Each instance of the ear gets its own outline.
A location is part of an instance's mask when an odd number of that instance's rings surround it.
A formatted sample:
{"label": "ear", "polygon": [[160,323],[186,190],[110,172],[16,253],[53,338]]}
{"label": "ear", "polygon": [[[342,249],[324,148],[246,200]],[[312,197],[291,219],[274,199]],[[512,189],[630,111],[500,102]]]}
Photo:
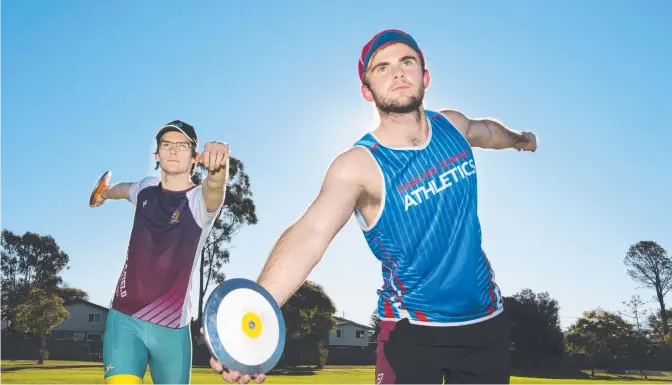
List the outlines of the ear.
{"label": "ear", "polygon": [[430,81],[431,76],[429,70],[425,69],[423,76],[423,84],[425,89],[427,89],[429,87]]}
{"label": "ear", "polygon": [[160,157],[159,159],[158,150],[154,155],[154,157],[156,162],[160,162]]}
{"label": "ear", "polygon": [[374,100],[372,93],[369,89],[365,84],[362,84],[361,87],[361,92],[365,100],[369,102],[373,102]]}
{"label": "ear", "polygon": [[201,159],[201,154],[200,152],[196,152],[195,156],[192,159],[192,163],[195,164],[199,163]]}

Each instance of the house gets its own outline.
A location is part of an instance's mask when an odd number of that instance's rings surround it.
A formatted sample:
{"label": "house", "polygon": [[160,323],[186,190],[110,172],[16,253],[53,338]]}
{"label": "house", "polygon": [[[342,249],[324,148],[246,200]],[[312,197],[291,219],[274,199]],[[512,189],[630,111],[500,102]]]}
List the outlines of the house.
{"label": "house", "polygon": [[98,346],[102,343],[105,330],[108,308],[83,300],[79,300],[63,305],[69,313],[69,318],[51,330],[51,337],[55,340],[65,340],[84,341],[91,342],[91,345]]}
{"label": "house", "polygon": [[328,333],[327,343],[328,355],[327,364],[332,365],[374,365],[376,360],[375,352],[376,344],[369,341],[371,336],[374,332],[374,328],[340,317],[334,317],[336,321],[336,327]]}
{"label": "house", "polygon": [[[85,300],[75,300],[64,304],[64,308],[69,312],[68,318],[51,330],[47,342],[47,347],[50,359],[74,359],[78,360],[89,359],[100,359],[102,355],[102,346],[108,312],[107,308]],[[7,322],[3,322],[2,345],[2,351],[3,357],[14,357],[11,359],[33,359],[40,345],[39,337],[18,333],[7,334],[4,329],[8,326]]]}
{"label": "house", "polygon": [[[374,329],[368,326],[360,324],[344,318],[334,316],[337,325],[331,330],[325,333],[322,340],[328,352],[326,364],[331,365],[374,365],[376,357],[375,354],[376,345],[369,342],[370,337],[373,333]],[[283,360],[287,363],[306,365],[313,365],[319,363],[320,359],[317,355],[313,348],[305,350],[303,344],[289,344],[283,352]],[[298,333],[291,336],[292,339],[299,339]]]}
{"label": "house", "polygon": [[334,317],[337,322],[336,329],[329,331],[328,342],[328,346],[351,347],[367,347],[369,344],[369,338],[373,333],[374,329],[369,326],[367,326],[339,317]]}

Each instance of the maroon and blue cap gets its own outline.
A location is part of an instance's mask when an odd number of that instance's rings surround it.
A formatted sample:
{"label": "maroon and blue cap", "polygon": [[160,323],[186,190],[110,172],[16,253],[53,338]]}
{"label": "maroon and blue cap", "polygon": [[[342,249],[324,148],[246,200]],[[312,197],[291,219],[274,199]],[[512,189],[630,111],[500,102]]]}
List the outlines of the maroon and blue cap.
{"label": "maroon and blue cap", "polygon": [[402,43],[408,46],[417,52],[422,62],[424,62],[424,58],[422,52],[416,42],[411,35],[403,31],[395,29],[388,29],[377,34],[363,47],[358,65],[360,80],[364,83],[364,73],[374,52],[386,45],[393,43]]}

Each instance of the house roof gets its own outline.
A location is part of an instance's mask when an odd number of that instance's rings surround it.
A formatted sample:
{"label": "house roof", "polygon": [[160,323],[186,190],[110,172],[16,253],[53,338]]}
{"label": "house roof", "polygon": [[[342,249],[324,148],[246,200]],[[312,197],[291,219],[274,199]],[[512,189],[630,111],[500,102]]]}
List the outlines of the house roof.
{"label": "house roof", "polygon": [[76,303],[82,303],[99,309],[101,310],[108,311],[110,310],[106,307],[96,304],[92,302],[80,299],[76,299],[78,300],[69,301],[66,305],[65,303],[64,306],[70,305]]}
{"label": "house roof", "polygon": [[355,325],[355,326],[363,328],[367,330],[371,331],[375,330],[372,327],[360,324],[350,320],[344,318],[338,317],[334,316],[336,317],[334,317],[339,325],[342,324],[346,324],[344,323]]}

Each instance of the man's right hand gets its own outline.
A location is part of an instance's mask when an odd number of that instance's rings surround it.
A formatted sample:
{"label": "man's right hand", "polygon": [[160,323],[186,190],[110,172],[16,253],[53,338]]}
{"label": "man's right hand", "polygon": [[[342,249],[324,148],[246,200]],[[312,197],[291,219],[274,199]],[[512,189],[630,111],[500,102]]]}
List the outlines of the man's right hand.
{"label": "man's right hand", "polygon": [[[210,360],[210,365],[213,370],[221,375],[224,380],[230,383],[234,383],[247,384],[252,380],[251,376],[247,375],[242,375],[237,371],[229,371],[218,361],[212,356]],[[253,381],[257,383],[262,383],[267,377],[263,374],[259,374]],[[203,327],[200,328],[201,334],[204,334]]]}
{"label": "man's right hand", "polygon": [[109,187],[101,193],[97,198],[93,205],[90,207],[95,208],[102,206],[106,200],[106,199],[103,198],[103,195],[110,190],[110,187]]}

